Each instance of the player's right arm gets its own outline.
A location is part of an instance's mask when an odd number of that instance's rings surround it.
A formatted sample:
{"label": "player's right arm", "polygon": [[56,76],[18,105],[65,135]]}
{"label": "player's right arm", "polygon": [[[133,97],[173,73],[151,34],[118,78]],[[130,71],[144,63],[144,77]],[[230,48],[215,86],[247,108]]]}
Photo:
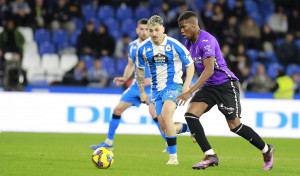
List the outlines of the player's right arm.
{"label": "player's right arm", "polygon": [[149,98],[145,91],[144,87],[145,85],[144,81],[145,79],[145,67],[144,52],[145,48],[143,46],[139,48],[138,51],[136,62],[137,62],[137,68],[136,72],[137,76],[137,81],[140,92],[141,97],[140,98],[142,103],[149,103]]}
{"label": "player's right arm", "polygon": [[125,68],[123,75],[123,77],[118,77],[114,78],[113,83],[114,81],[117,85],[118,86],[123,84],[130,78],[134,71],[134,62],[130,59],[128,59],[128,63],[126,67]]}

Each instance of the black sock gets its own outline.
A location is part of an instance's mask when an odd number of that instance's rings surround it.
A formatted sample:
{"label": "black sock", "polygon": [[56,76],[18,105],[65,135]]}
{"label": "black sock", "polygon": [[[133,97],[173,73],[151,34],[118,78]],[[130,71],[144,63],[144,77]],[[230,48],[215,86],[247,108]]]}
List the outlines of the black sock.
{"label": "black sock", "polygon": [[182,128],[180,132],[178,133],[183,133],[187,131],[187,124],[183,123],[182,124]]}
{"label": "black sock", "polygon": [[209,143],[205,135],[204,129],[203,128],[200,122],[198,117],[193,114],[189,113],[185,113],[185,118],[187,122],[190,129],[191,133],[195,138],[198,144],[201,148],[203,152],[205,152],[211,149],[213,149],[212,148]]}
{"label": "black sock", "polygon": [[235,133],[249,141],[250,143],[262,151],[265,146],[265,143],[259,135],[250,127],[241,123],[239,126],[232,130],[231,131]]}
{"label": "black sock", "polygon": [[115,119],[120,119],[121,117],[121,116],[113,114],[112,118]]}
{"label": "black sock", "polygon": [[157,117],[152,119],[155,120],[153,121],[158,122],[158,118]]}

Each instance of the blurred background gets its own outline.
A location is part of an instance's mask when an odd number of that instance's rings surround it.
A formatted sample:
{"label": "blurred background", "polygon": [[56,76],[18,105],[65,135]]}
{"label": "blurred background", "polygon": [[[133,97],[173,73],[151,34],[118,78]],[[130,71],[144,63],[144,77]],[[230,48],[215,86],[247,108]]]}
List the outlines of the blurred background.
{"label": "blurred background", "polygon": [[[296,0],[180,0],[47,0],[0,0],[0,62],[1,66],[0,71],[1,86],[4,91],[28,91],[37,90],[52,91],[59,87],[59,91],[65,91],[62,87],[67,86],[65,90],[70,92],[70,86],[74,86],[79,90],[83,87],[96,92],[107,89],[118,93],[130,85],[131,79],[122,87],[117,87],[111,80],[116,76],[121,76],[127,63],[127,48],[129,43],[137,38],[135,30],[137,21],[141,18],[148,18],[155,14],[163,17],[166,29],[166,33],[184,43],[185,39],[181,35],[177,23],[177,19],[180,13],[187,10],[195,11],[199,18],[200,27],[215,36],[219,42],[224,56],[230,69],[235,73],[240,80],[241,85],[246,97],[253,96],[273,97],[273,93],[279,88],[277,77],[288,76],[292,82],[294,97],[298,99],[300,79],[300,19],[299,15],[300,3]],[[199,77],[196,73],[194,81]]]}

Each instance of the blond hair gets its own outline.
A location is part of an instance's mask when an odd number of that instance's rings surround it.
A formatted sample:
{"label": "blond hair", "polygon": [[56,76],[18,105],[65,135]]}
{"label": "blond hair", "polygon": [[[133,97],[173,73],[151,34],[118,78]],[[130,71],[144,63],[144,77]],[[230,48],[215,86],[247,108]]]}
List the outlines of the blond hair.
{"label": "blond hair", "polygon": [[156,15],[155,15],[151,17],[148,21],[147,25],[150,26],[154,26],[158,24],[161,25],[163,25],[163,20],[160,16]]}

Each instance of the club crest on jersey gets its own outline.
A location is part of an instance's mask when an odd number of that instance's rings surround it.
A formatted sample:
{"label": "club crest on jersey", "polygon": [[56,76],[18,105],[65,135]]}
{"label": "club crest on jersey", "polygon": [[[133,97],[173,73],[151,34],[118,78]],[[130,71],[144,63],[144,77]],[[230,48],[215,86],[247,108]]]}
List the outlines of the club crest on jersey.
{"label": "club crest on jersey", "polygon": [[152,62],[158,65],[162,65],[168,62],[168,57],[160,53],[158,53],[158,54],[153,56],[152,58]]}
{"label": "club crest on jersey", "polygon": [[164,50],[168,51],[171,51],[171,47],[169,43],[167,46],[166,44],[166,49]]}

